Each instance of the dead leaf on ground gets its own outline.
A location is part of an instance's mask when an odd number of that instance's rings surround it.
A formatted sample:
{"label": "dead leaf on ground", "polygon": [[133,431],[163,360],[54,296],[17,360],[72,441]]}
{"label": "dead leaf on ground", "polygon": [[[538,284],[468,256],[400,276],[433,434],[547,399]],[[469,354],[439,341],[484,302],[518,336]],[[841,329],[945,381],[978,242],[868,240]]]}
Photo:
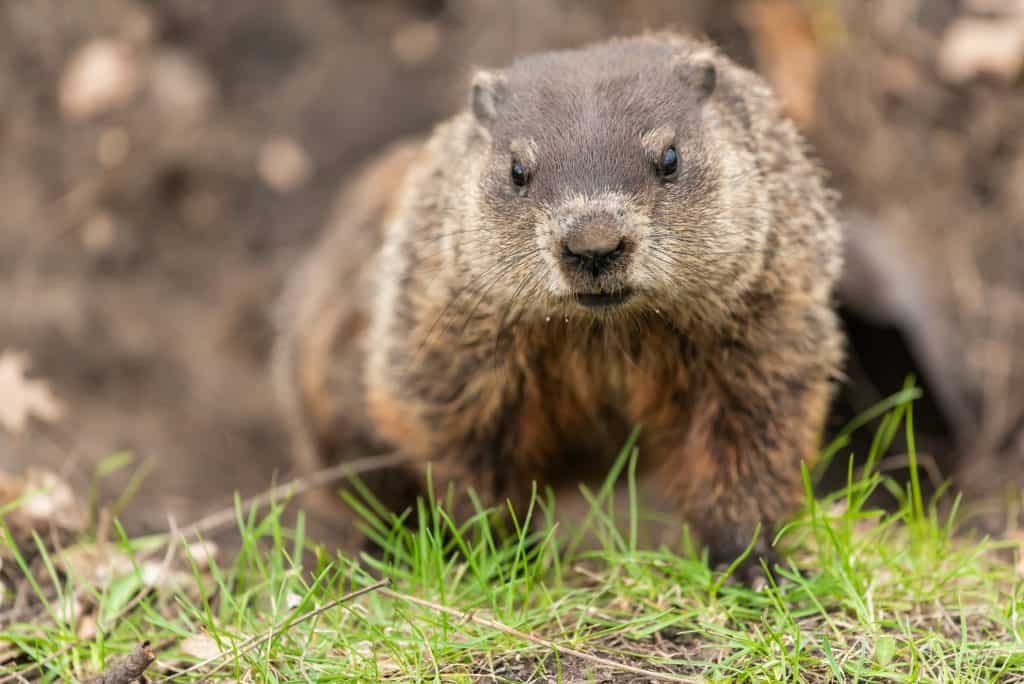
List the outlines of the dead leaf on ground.
{"label": "dead leaf on ground", "polygon": [[1024,68],[1024,17],[1017,16],[997,19],[965,17],[956,20],[945,34],[938,56],[938,64],[940,71],[947,80],[954,83],[962,83],[982,75],[990,75],[1009,82],[1017,78]]}
{"label": "dead leaf on ground", "polygon": [[99,632],[97,618],[95,614],[84,615],[78,622],[76,630],[76,635],[79,639],[84,641],[94,639]]}
{"label": "dead leaf on ground", "polygon": [[210,540],[201,540],[187,543],[186,557],[190,559],[199,569],[208,569],[216,558],[219,552],[219,546]]}
{"label": "dead leaf on ground", "polygon": [[87,519],[86,512],[80,501],[68,483],[52,471],[39,468],[29,468],[22,478],[0,471],[0,506],[22,499],[21,503],[7,516],[14,526],[31,530],[50,524],[62,529],[76,531],[84,529]]}
{"label": "dead leaf on ground", "polygon": [[371,642],[367,641],[357,642],[351,652],[364,659],[375,658],[376,661],[378,674],[382,676],[392,676],[397,675],[403,672],[401,665],[392,658],[390,654],[380,648]]}
{"label": "dead leaf on ground", "polygon": [[64,407],[44,380],[27,378],[27,372],[31,365],[27,354],[9,349],[0,353],[0,425],[13,434],[19,434],[24,431],[30,417],[34,417],[49,422],[55,422],[64,415]]}
{"label": "dead leaf on ground", "polygon": [[310,177],[313,171],[313,163],[308,153],[294,138],[278,137],[267,142],[261,150],[259,160],[259,173],[264,182],[276,192],[287,193],[300,188]]}
{"label": "dead leaf on ground", "polygon": [[131,572],[135,569],[131,559],[118,548],[107,545],[99,546],[95,544],[78,544],[59,551],[56,556],[57,565],[69,575],[86,584],[102,586],[114,578]]}
{"label": "dead leaf on ground", "polygon": [[169,592],[181,589],[189,585],[193,575],[168,566],[157,560],[134,561],[122,550],[107,544],[99,545],[90,543],[74,545],[58,551],[56,561],[58,567],[81,582],[96,586],[106,586],[115,580],[133,574],[138,567],[140,586],[165,592]]}
{"label": "dead leaf on ground", "polygon": [[141,563],[142,577],[143,584],[148,587],[164,591],[176,591],[189,586],[193,579],[193,574],[167,567],[161,562],[151,560]]}
{"label": "dead leaf on ground", "polygon": [[215,657],[220,654],[221,650],[217,643],[209,634],[203,633],[198,633],[190,636],[181,641],[179,646],[183,654],[196,658],[200,660],[204,660]]}

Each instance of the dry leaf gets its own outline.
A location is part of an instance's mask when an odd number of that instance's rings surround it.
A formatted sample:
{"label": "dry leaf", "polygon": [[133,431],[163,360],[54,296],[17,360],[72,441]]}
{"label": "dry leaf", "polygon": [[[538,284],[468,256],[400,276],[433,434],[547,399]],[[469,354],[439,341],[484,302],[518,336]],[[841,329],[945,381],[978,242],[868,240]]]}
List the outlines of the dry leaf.
{"label": "dry leaf", "polygon": [[983,74],[991,75],[1006,81],[1014,81],[1024,68],[1024,19],[1017,17],[997,19],[987,19],[964,17],[955,21],[945,35],[938,56],[938,66],[944,77],[953,83],[961,83]]}
{"label": "dry leaf", "polygon": [[62,599],[55,601],[51,604],[54,616],[58,622],[68,625],[74,625],[84,615],[85,607],[81,599],[76,594],[69,594]]}
{"label": "dry leaf", "polygon": [[286,193],[296,189],[303,185],[311,176],[313,169],[312,161],[304,148],[295,139],[280,137],[268,141],[260,151],[259,164],[259,173],[264,182],[277,192]]}
{"label": "dry leaf", "polygon": [[[57,566],[83,583],[98,585],[104,585],[117,578],[131,574],[136,566],[128,555],[119,549],[110,545],[78,544],[58,551],[56,558]],[[152,560],[139,563],[140,577],[143,586],[163,591],[173,591],[187,586],[192,578],[191,574],[165,567],[162,562]]]}
{"label": "dry leaf", "polygon": [[198,568],[203,569],[210,567],[211,563],[215,560],[219,551],[219,547],[214,542],[206,540],[189,542],[187,548],[186,555]]}
{"label": "dry leaf", "polygon": [[10,513],[8,517],[17,527],[28,529],[36,529],[45,524],[52,524],[59,528],[69,530],[79,530],[83,529],[87,519],[86,513],[79,499],[67,482],[51,471],[38,468],[29,468],[23,477],[16,477],[0,471],[0,505],[8,504],[23,498],[19,506]]}
{"label": "dry leaf", "polygon": [[376,657],[378,674],[385,676],[392,676],[401,673],[403,669],[389,654],[377,648],[375,644],[369,641],[362,641],[355,644],[351,652],[365,659]]}
{"label": "dry leaf", "polygon": [[221,651],[220,647],[212,637],[205,633],[199,633],[188,637],[181,641],[179,645],[183,654],[202,660],[217,656]]}
{"label": "dry leaf", "polygon": [[45,381],[25,377],[30,364],[27,354],[6,349],[0,356],[0,425],[16,435],[23,432],[31,416],[50,422],[58,420],[63,416],[64,410],[62,403],[56,398]]}
{"label": "dry leaf", "polygon": [[99,546],[95,544],[79,544],[58,551],[55,558],[57,565],[67,573],[83,583],[100,586],[119,576],[132,572],[134,568],[132,561],[125,553],[109,545]]}
{"label": "dry leaf", "polygon": [[154,560],[140,563],[142,581],[145,586],[163,591],[173,591],[180,590],[190,585],[193,577],[190,573],[165,567],[163,563]]}
{"label": "dry leaf", "polygon": [[98,633],[98,623],[95,615],[84,615],[79,621],[76,631],[76,635],[80,640],[87,641],[94,639]]}
{"label": "dry leaf", "polygon": [[76,528],[86,513],[78,504],[78,499],[70,485],[56,474],[48,470],[30,467],[24,476],[22,493],[28,495],[20,508],[22,512],[34,519],[57,522],[61,527]]}

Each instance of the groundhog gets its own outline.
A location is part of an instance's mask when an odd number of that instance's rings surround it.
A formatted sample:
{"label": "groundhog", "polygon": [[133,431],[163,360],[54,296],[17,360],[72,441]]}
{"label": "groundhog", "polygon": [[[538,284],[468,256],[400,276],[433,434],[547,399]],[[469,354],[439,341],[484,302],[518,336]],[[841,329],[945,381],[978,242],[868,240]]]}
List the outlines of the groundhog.
{"label": "groundhog", "polygon": [[454,514],[463,517],[474,510],[465,491],[471,487],[484,505],[526,506],[534,482],[542,487],[602,474],[636,427],[640,465],[706,543],[713,564],[732,561],[754,542],[745,570],[776,558],[765,536],[802,500],[801,464],[815,459],[843,348],[832,292],[841,267],[840,231],[823,175],[764,81],[703,41],[661,32],[520,58],[501,71],[479,71],[473,77],[466,110],[439,124],[428,138],[401,142],[375,159],[347,189],[323,238],[289,286],[280,306],[281,334],[275,356],[277,383],[294,434],[296,460],[306,470],[369,453],[396,451],[413,459],[410,467],[377,478],[373,485],[390,506],[408,507],[429,483],[440,493],[455,485]]}

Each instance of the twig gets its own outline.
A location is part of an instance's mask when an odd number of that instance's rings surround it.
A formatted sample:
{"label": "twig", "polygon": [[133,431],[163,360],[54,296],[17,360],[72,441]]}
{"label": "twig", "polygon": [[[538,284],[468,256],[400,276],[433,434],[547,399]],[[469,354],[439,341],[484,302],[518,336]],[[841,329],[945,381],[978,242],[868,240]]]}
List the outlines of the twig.
{"label": "twig", "polygon": [[[55,592],[51,592],[44,595],[41,599],[46,601],[42,606],[28,605],[22,605],[12,608],[0,613],[0,627],[6,626],[24,617],[44,614],[46,611],[46,606],[58,598]],[[19,596],[16,601],[20,600]]]}
{"label": "twig", "polygon": [[647,670],[580,651],[518,630],[499,622],[470,613],[466,613],[431,601],[387,589],[380,589],[381,595],[409,603],[454,617],[462,621],[471,621],[479,625],[490,628],[546,648],[565,654],[614,670],[639,675],[657,680],[693,684],[703,680]]}
{"label": "twig", "polygon": [[[241,507],[246,513],[283,497],[301,493],[350,476],[410,462],[412,457],[404,454],[393,454],[383,456],[369,457],[345,462],[316,472],[307,477],[300,477],[272,488],[242,502]],[[234,523],[236,519],[236,507],[230,507],[206,516],[186,527],[181,533],[182,538],[212,531]]]}
{"label": "twig", "polygon": [[[4,684],[22,679],[35,672],[40,670],[50,663],[62,657],[75,648],[77,644],[72,642],[29,665],[20,671],[4,677],[0,679],[0,684]],[[133,598],[105,621],[98,625],[99,630],[106,633],[117,623],[142,602],[152,589],[151,585],[140,589]],[[164,558],[156,576],[155,583],[168,574],[174,558],[176,547],[174,543],[168,543]],[[170,517],[169,524],[173,534],[177,529],[174,519]],[[87,590],[79,589],[75,596],[87,594]]]}
{"label": "twig", "polygon": [[18,671],[13,672],[1,678],[0,679],[0,684],[6,684],[13,682],[28,681],[28,677],[33,675],[51,662],[67,654],[74,648],[75,644],[70,643],[45,657],[33,663]]}
{"label": "twig", "polygon": [[99,674],[84,681],[83,684],[130,684],[140,678],[148,667],[155,659],[155,655],[149,641],[144,641],[136,647],[134,651]]}
{"label": "twig", "polygon": [[8,682],[14,682],[27,681],[30,676],[34,676],[36,672],[41,670],[58,658],[69,653],[74,649],[76,644],[72,643],[57,649],[45,657],[33,662],[26,669],[13,672],[5,677],[0,678],[0,684],[8,684]]}
{"label": "twig", "polygon": [[[298,494],[350,476],[409,462],[411,458],[403,453],[351,460],[322,470],[307,477],[300,477],[272,488],[242,502],[241,507],[247,512],[289,495]],[[236,522],[236,509],[232,507],[214,513],[198,520],[179,532],[172,523],[167,532],[167,548],[163,568],[167,567],[177,540],[218,529]],[[36,671],[71,651],[77,644],[70,643],[22,670],[0,678],[0,684],[7,684]],[[28,614],[30,610],[26,609],[19,613],[14,609],[0,615],[2,619],[15,619],[22,614]],[[377,587],[375,585],[329,604],[323,610]],[[127,611],[123,609],[106,622],[110,624],[121,619]],[[124,608],[133,609],[142,599],[138,597]],[[302,616],[305,620],[312,616]],[[167,571],[162,568],[161,575]]]}
{"label": "twig", "polygon": [[[919,467],[925,472],[931,485],[936,488],[941,485],[943,479],[937,461],[934,456],[926,452],[918,451],[915,457]],[[910,466],[910,461],[909,454],[902,454],[884,458],[877,468],[882,472],[906,468]]]}
{"label": "twig", "polygon": [[[176,673],[173,678],[181,677],[232,655],[241,656],[249,651],[262,645],[289,628],[314,618],[331,609],[358,597],[384,588],[390,584],[390,579],[383,580],[351,592],[320,607],[312,610],[298,617],[286,619],[279,623],[263,634],[251,637],[236,647],[219,653]],[[211,674],[224,665],[220,664],[211,669],[207,674]],[[170,681],[172,677],[168,677],[163,681]]]}

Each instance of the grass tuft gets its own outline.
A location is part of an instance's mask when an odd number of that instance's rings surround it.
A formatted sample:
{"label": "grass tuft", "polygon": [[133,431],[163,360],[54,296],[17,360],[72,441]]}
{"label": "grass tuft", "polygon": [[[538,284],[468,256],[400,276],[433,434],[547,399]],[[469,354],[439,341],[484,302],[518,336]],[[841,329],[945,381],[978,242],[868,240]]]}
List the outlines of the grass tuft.
{"label": "grass tuft", "polygon": [[[790,559],[761,591],[750,590],[711,570],[683,529],[673,543],[650,547],[641,541],[652,514],[643,508],[634,435],[597,491],[581,489],[589,507],[580,522],[560,526],[552,493],[537,490],[527,511],[512,511],[506,535],[495,529],[495,512],[478,505],[472,519],[457,525],[438,501],[417,502],[418,529],[404,525],[411,512],[391,516],[356,479],[347,498],[360,513],[366,534],[386,551],[379,557],[332,554],[306,536],[303,516],[291,527],[284,524],[282,501],[259,513],[236,500],[237,551],[224,561],[195,554],[196,537],[186,543],[177,535],[132,539],[119,532],[114,548],[132,562],[107,576],[81,577],[67,570],[40,535],[17,540],[6,521],[0,520],[5,577],[15,592],[39,605],[33,614],[3,613],[0,619],[0,677],[39,676],[45,681],[81,679],[148,640],[156,653],[151,679],[260,681],[427,682],[635,681],[639,673],[672,681],[803,682],[832,681],[1024,681],[1024,579],[1006,554],[1013,544],[971,535],[959,499],[946,491],[926,502],[918,479],[911,404],[920,393],[911,385],[853,424],[823,451],[826,460],[840,457],[853,431],[876,422],[875,438],[862,468],[849,461],[845,488],[815,497],[816,470],[804,469],[806,505],[775,537]],[[909,483],[896,482],[879,467],[902,429],[912,474]],[[177,558],[156,581],[151,575],[170,542]],[[883,511],[870,503],[880,491],[896,497],[896,508]],[[627,504],[616,507],[613,492],[623,478]]]}

